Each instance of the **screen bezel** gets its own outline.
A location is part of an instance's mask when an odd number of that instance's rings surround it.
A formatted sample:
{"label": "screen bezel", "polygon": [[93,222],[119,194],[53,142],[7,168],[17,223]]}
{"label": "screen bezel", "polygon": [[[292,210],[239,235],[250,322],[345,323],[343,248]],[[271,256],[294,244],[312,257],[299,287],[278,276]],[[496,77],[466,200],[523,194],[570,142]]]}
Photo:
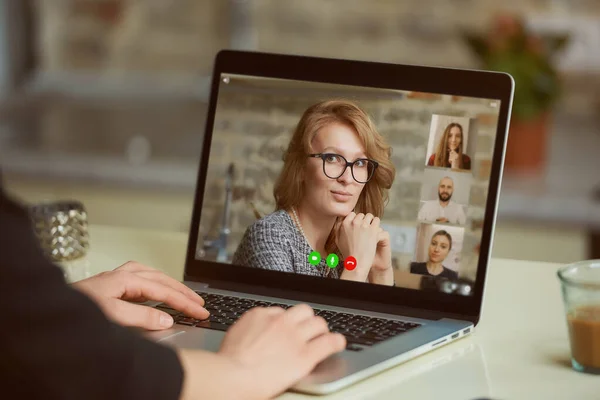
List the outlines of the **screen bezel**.
{"label": "screen bezel", "polygon": [[[217,53],[213,71],[209,104],[205,126],[205,132],[193,206],[192,220],[188,242],[184,276],[184,280],[207,282],[231,282],[250,286],[267,287],[319,295],[348,298],[387,305],[395,305],[429,310],[456,315],[477,321],[480,314],[497,210],[497,206],[504,158],[508,124],[515,82],[509,74],[496,72],[382,63],[227,50]],[[195,259],[201,214],[221,73],[285,79],[408,91],[413,91],[500,100],[500,105],[482,234],[480,252],[474,289],[472,296],[465,296],[339,280],[275,271],[264,270]]]}

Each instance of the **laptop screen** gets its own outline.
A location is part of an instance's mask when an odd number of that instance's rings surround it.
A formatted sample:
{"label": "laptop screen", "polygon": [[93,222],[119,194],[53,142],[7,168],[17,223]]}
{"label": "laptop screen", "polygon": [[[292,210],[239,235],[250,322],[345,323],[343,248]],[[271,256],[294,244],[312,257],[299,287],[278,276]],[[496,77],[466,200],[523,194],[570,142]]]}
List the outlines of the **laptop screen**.
{"label": "laptop screen", "polygon": [[433,290],[465,296],[473,294],[500,104],[500,100],[457,96],[440,93],[418,92],[228,74],[221,74],[203,197],[195,258],[261,269],[421,290]]}

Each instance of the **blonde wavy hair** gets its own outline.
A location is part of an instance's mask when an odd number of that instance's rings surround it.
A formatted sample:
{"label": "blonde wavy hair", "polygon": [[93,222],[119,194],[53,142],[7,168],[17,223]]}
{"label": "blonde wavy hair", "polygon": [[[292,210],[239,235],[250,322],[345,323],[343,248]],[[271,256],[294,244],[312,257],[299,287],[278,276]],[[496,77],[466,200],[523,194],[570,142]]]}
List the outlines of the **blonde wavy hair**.
{"label": "blonde wavy hair", "polygon": [[463,168],[463,153],[464,133],[462,125],[458,123],[450,123],[445,129],[443,134],[438,144],[435,157],[434,164],[432,165],[439,167],[446,167],[449,163],[449,151],[448,142],[451,129],[455,127],[459,127],[461,134],[461,139],[460,144],[458,150],[458,168],[461,169]]}
{"label": "blonde wavy hair", "polygon": [[[389,199],[388,192],[391,187],[395,177],[395,168],[391,160],[392,150],[378,131],[366,112],[353,102],[346,100],[326,100],[310,106],[303,114],[295,130],[283,157],[284,165],[274,187],[274,194],[277,210],[288,210],[297,206],[305,195],[305,190],[303,185],[308,155],[314,153],[311,143],[318,131],[331,123],[341,123],[353,128],[365,147],[366,157],[377,161],[379,165],[371,179],[365,185],[354,208],[356,213],[369,213],[382,218],[385,206]],[[335,233],[333,229],[326,243],[326,250],[331,251],[335,249]]]}

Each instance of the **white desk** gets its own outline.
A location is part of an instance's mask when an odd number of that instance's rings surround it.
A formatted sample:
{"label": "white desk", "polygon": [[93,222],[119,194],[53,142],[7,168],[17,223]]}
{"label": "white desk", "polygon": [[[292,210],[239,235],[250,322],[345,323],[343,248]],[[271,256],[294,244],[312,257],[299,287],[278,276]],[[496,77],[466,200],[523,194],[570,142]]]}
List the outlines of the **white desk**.
{"label": "white desk", "polygon": [[[568,339],[559,285],[556,275],[558,265],[499,259],[494,259],[489,269],[482,319],[473,335],[391,369],[329,396],[318,397],[287,393],[280,398],[287,400],[304,398],[319,399],[409,399],[466,400],[487,397],[494,399],[600,399],[600,377],[574,372],[570,366]],[[86,261],[72,266],[71,277],[76,280],[85,275],[112,269],[129,260],[135,260],[160,269],[178,279],[182,278],[187,238],[184,234],[125,229],[93,225],[90,229],[91,249]]]}

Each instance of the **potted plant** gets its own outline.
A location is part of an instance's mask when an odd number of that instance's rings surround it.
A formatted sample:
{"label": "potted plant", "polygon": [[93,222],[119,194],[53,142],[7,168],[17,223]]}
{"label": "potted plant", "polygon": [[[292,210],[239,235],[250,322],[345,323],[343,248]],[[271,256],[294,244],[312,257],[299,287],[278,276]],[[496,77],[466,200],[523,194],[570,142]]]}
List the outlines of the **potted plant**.
{"label": "potted plant", "polygon": [[564,47],[568,40],[567,35],[537,35],[528,30],[522,18],[515,14],[503,13],[496,16],[488,30],[484,33],[464,32],[464,39],[485,69],[506,72],[512,75],[515,81],[515,90],[505,162],[506,171],[539,173],[545,165],[547,150],[547,134],[552,107],[559,97],[561,90],[560,79],[554,64],[554,56]]}

